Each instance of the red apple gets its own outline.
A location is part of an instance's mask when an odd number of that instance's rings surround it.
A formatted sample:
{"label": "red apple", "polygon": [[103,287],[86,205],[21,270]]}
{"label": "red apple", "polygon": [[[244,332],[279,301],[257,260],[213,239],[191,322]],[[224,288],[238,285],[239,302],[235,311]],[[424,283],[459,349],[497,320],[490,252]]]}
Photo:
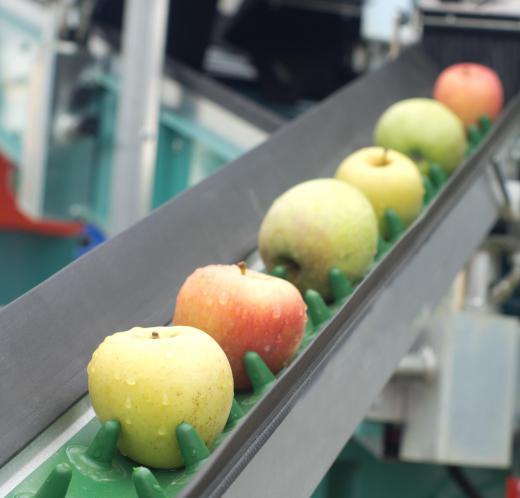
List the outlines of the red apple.
{"label": "red apple", "polygon": [[434,88],[434,98],[449,107],[463,122],[466,127],[477,122],[479,116],[486,115],[494,121],[503,107],[503,89],[501,81],[495,71],[483,65],[474,63],[458,63],[447,68],[439,75]]}
{"label": "red apple", "polygon": [[243,363],[244,354],[249,351],[257,352],[275,374],[282,369],[292,357],[302,340],[307,318],[305,303],[295,286],[285,280],[247,269],[242,265],[211,265],[198,269],[187,278],[178,294],[173,321],[174,325],[185,325],[199,328],[213,337],[227,354],[233,373],[235,388],[244,389],[250,386]]}

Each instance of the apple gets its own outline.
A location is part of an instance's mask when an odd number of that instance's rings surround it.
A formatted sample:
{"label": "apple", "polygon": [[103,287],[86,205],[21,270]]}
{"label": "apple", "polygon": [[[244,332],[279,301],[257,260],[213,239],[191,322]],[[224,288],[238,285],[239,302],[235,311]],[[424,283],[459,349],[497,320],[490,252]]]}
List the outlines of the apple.
{"label": "apple", "polygon": [[473,63],[460,63],[451,66],[442,71],[435,83],[433,96],[452,110],[463,122],[466,127],[472,124],[477,124],[480,117],[486,115],[494,121],[502,109],[504,98],[504,93],[502,83],[496,72],[484,65]]}
{"label": "apple", "polygon": [[449,176],[462,161],[467,147],[465,131],[462,121],[448,108],[443,104],[432,99],[420,98],[412,98],[395,103],[386,110],[377,122],[374,139],[376,145],[401,152],[412,158],[424,172],[427,168],[427,163],[432,162],[438,163]]}
{"label": "apple", "polygon": [[96,350],[87,368],[89,392],[94,410],[102,422],[112,419],[120,420],[122,428],[118,445],[120,452],[141,464],[156,468],[177,468],[184,465],[178,444],[175,437],[175,430],[178,424],[186,421],[193,426],[207,445],[211,446],[226,424],[233,398],[233,382],[231,369],[225,354],[215,340],[203,332],[191,327],[161,327],[143,328],[137,327],[125,332],[119,332],[107,337]]}
{"label": "apple", "polygon": [[178,293],[173,320],[174,325],[187,325],[199,328],[211,335],[220,345],[227,355],[233,374],[236,389],[247,389],[250,385],[243,363],[244,354],[250,350],[259,354],[274,374],[286,365],[301,343],[307,319],[305,303],[298,291],[291,283],[282,279],[247,269],[243,263],[239,265],[211,265],[198,269],[187,278]]}
{"label": "apple", "polygon": [[348,156],[337,169],[335,177],[348,183],[363,192],[371,203],[378,219],[380,231],[386,234],[386,228],[384,218],[385,211],[390,208],[394,209],[406,225],[410,224],[418,215],[421,211],[424,197],[424,188],[422,178],[418,169],[411,159],[399,152],[379,147],[367,147],[359,150]]}
{"label": "apple", "polygon": [[368,199],[357,189],[340,180],[332,179],[315,179],[296,185],[276,199],[263,219],[259,234],[259,252],[269,272],[277,265],[286,265],[288,272],[288,278],[303,293],[312,288],[317,291],[328,301],[331,297],[328,278],[329,269],[336,267],[343,271],[353,283],[363,277],[373,260],[377,248],[378,230],[376,215]]}

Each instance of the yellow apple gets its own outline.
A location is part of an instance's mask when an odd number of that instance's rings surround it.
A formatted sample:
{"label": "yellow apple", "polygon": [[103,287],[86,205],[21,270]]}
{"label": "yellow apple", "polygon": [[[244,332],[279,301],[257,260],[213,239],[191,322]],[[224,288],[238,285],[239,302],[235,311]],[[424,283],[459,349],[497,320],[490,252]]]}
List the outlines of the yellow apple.
{"label": "yellow apple", "polygon": [[402,153],[380,147],[368,147],[359,150],[347,157],[340,165],[336,172],[336,178],[347,182],[362,191],[370,201],[376,213],[381,233],[385,233],[384,212],[390,208],[395,210],[406,225],[410,224],[421,212],[424,194],[423,182],[419,171],[414,162]]}
{"label": "yellow apple", "polygon": [[96,350],[87,368],[89,392],[95,412],[102,422],[112,419],[119,419],[122,428],[118,446],[123,454],[143,465],[158,468],[175,468],[183,466],[183,462],[178,444],[175,437],[175,427],[185,421],[193,426],[207,445],[211,446],[224,427],[228,417],[233,397],[233,381],[231,369],[226,355],[214,339],[196,328],[184,326],[169,327],[136,328],[107,337]]}

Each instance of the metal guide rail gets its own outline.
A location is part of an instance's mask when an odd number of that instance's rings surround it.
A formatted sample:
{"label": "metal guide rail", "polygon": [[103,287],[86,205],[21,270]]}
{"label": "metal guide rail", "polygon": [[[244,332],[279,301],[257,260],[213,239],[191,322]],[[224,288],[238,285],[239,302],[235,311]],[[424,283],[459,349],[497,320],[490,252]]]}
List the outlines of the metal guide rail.
{"label": "metal guide rail", "polygon": [[[357,81],[281,131],[264,144],[152,214],[143,221],[71,265],[0,312],[0,400],[0,464],[4,464],[86,392],[86,365],[94,348],[108,334],[137,325],[152,326],[169,322],[176,293],[186,276],[199,266],[217,262],[229,263],[242,259],[255,248],[258,225],[273,199],[295,183],[317,176],[331,176],[341,159],[354,150],[371,142],[372,129],[380,113],[391,103],[407,97],[428,95],[438,70],[421,50],[412,50],[379,71]],[[494,156],[516,136],[520,103],[515,101],[474,155],[457,171],[425,211],[359,285],[344,305],[223,441],[183,490],[181,496],[305,496],[312,492],[420,330],[421,325],[461,267],[496,220],[503,200],[487,168]]]}

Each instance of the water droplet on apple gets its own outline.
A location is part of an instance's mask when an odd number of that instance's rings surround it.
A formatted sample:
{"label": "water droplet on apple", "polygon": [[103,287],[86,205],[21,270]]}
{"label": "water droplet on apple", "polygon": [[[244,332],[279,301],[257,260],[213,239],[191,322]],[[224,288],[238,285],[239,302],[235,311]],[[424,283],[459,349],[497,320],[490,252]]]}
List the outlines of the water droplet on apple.
{"label": "water droplet on apple", "polygon": [[126,379],[126,383],[130,386],[132,386],[136,384],[136,380],[132,377],[130,376]]}
{"label": "water droplet on apple", "polygon": [[125,404],[125,406],[128,410],[129,409],[132,407],[132,402],[130,397],[127,397]]}
{"label": "water droplet on apple", "polygon": [[271,345],[267,345],[264,347],[264,351],[266,352],[269,352],[271,349]]}
{"label": "water droplet on apple", "polygon": [[220,304],[222,305],[226,305],[228,303],[229,299],[229,295],[227,292],[223,291],[224,292],[221,292],[218,299]]}
{"label": "water droplet on apple", "polygon": [[274,309],[273,307],[272,317],[275,319],[276,319],[280,318],[281,314],[281,309],[279,305],[275,305]]}
{"label": "water droplet on apple", "polygon": [[158,430],[158,435],[161,436],[165,436],[167,432],[165,428],[162,425]]}
{"label": "water droplet on apple", "polygon": [[162,397],[162,405],[167,406],[169,405],[169,398],[167,394],[165,392]]}

